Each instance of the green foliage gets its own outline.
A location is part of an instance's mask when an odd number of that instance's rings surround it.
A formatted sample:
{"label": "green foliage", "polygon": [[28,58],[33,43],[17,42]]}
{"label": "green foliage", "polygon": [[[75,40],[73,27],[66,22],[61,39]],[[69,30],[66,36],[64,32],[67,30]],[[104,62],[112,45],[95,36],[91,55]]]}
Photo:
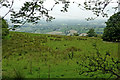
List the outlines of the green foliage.
{"label": "green foliage", "polygon": [[89,38],[90,37],[97,37],[97,35],[94,30],[95,29],[91,29],[87,32]]}
{"label": "green foliage", "polygon": [[99,78],[98,74],[99,75],[100,74],[107,75],[110,77],[108,79],[112,77],[117,78],[119,79],[120,77],[120,72],[119,74],[120,70],[120,59],[116,59],[116,58],[110,56],[110,52],[106,52],[106,54],[104,55],[101,54],[96,45],[97,44],[92,45],[94,46],[96,50],[96,54],[93,55],[95,56],[85,56],[82,62],[83,63],[78,64],[80,65],[80,72],[79,73],[80,75],[85,74],[83,75],[87,74],[87,76]]}
{"label": "green foliage", "polygon": [[4,37],[7,36],[9,33],[8,24],[3,18],[2,20],[2,38],[6,38]]}
{"label": "green foliage", "polygon": [[103,39],[105,41],[120,41],[120,12],[119,12],[115,14],[110,17],[106,23],[107,26],[106,27],[104,30]]}

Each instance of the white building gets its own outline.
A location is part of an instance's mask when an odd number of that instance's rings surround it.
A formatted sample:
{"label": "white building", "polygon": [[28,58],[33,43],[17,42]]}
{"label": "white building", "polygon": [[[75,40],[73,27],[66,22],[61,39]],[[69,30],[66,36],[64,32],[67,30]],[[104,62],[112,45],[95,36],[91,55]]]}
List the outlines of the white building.
{"label": "white building", "polygon": [[87,36],[89,34],[85,33],[82,33],[78,36]]}

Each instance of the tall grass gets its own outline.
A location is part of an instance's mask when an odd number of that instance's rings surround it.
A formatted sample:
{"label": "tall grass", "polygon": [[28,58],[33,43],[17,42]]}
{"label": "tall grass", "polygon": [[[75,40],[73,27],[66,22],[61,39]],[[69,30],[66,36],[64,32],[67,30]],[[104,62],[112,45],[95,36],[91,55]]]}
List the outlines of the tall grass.
{"label": "tall grass", "polygon": [[23,72],[20,70],[13,67],[14,75],[15,73],[14,79],[17,80],[23,80],[25,78]]}

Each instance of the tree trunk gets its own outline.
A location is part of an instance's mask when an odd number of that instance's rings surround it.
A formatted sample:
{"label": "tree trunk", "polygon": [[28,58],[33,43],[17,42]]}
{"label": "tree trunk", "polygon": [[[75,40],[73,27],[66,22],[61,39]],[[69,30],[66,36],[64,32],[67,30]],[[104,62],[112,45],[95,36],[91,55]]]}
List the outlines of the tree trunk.
{"label": "tree trunk", "polygon": [[[120,62],[120,42],[118,42],[118,59]],[[119,71],[120,67],[120,63],[118,63],[118,67],[119,67],[118,71],[118,75],[120,75],[120,69]]]}
{"label": "tree trunk", "polygon": [[120,12],[120,0],[118,0],[118,12]]}

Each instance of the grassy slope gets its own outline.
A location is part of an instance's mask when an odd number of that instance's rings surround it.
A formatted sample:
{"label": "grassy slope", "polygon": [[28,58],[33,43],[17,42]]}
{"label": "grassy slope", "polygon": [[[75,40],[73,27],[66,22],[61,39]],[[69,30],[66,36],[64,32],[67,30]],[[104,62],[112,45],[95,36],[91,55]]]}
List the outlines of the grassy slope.
{"label": "grassy slope", "polygon": [[[53,78],[72,78],[87,77],[79,75],[79,67],[76,63],[77,61],[80,62],[82,57],[85,55],[91,55],[91,56],[96,52],[94,49],[93,44],[96,43],[98,48],[99,48],[100,52],[104,55],[106,51],[109,51],[110,52],[112,56],[117,57],[117,43],[112,43],[104,42],[99,38],[95,38],[79,37],[75,37],[55,35],[39,34],[26,33],[14,32],[10,32],[10,38],[5,40],[3,40],[3,55],[2,53],[3,61],[3,77],[10,77],[12,78],[16,76],[17,74],[17,77],[34,78],[48,78],[50,73],[50,77]],[[68,54],[70,54],[72,53],[74,54],[72,59],[69,58]],[[102,74],[101,77],[103,77]]]}

